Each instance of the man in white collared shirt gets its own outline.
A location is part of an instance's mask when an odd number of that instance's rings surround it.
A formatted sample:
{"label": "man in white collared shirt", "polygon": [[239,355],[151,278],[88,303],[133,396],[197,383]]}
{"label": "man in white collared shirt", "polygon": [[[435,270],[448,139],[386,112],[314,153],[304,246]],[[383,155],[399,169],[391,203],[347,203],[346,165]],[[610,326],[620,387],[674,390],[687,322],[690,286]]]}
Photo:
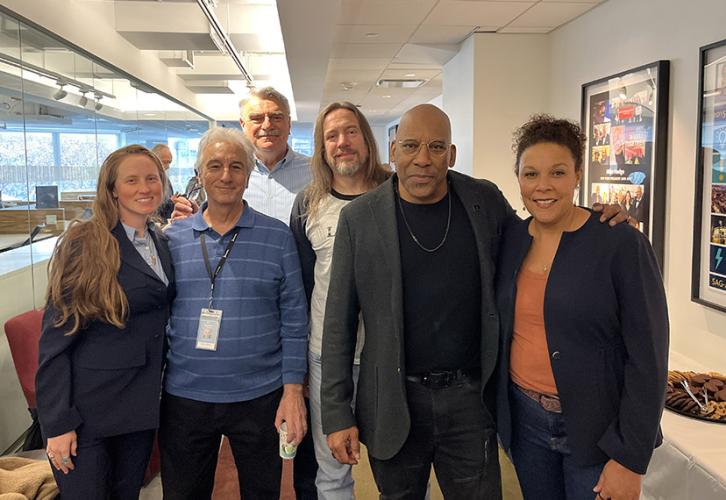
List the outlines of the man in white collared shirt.
{"label": "man in white collared shirt", "polygon": [[310,158],[295,152],[287,143],[291,128],[290,108],[286,97],[271,87],[251,90],[250,96],[240,102],[240,123],[245,133],[255,146],[255,167],[252,172],[245,195],[248,202],[254,209],[288,223],[293,203],[298,192],[302,191],[310,180]]}

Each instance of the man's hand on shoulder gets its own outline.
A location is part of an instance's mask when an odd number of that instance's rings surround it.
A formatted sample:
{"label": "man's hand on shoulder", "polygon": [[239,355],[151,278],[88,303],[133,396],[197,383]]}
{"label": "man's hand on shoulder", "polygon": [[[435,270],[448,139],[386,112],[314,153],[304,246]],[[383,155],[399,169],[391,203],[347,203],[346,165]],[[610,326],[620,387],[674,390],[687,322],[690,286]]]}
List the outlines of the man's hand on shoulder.
{"label": "man's hand on shoulder", "polygon": [[174,209],[171,216],[171,221],[182,220],[192,215],[198,211],[199,207],[195,202],[181,195],[173,195],[170,200],[174,203]]}
{"label": "man's hand on shoulder", "polygon": [[274,424],[278,432],[283,421],[287,423],[287,431],[288,441],[291,443],[299,444],[307,432],[307,423],[306,408],[303,395],[303,388],[302,384],[285,384],[282,397],[279,404]]}
{"label": "man's hand on shoulder", "polygon": [[360,457],[360,443],[358,437],[358,429],[355,425],[351,427],[331,433],[327,437],[327,442],[334,458],[343,464],[355,465],[358,464]]}
{"label": "man's hand on shoulder", "polygon": [[598,212],[603,212],[600,218],[600,222],[604,222],[609,220],[609,225],[614,226],[620,223],[626,222],[636,228],[638,228],[638,221],[634,218],[630,216],[624,208],[617,204],[612,204],[604,205],[600,203],[594,203],[592,207],[593,211]]}

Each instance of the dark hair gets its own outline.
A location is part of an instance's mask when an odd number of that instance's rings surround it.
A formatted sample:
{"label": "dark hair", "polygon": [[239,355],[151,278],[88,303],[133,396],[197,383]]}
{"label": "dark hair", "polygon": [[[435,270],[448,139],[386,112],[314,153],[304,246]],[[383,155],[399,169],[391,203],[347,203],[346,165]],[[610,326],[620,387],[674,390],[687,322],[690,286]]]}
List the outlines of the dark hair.
{"label": "dark hair", "polygon": [[529,120],[514,132],[512,148],[516,155],[514,171],[518,175],[521,156],[526,149],[540,143],[553,143],[567,148],[571,153],[575,162],[575,171],[581,171],[583,162],[583,154],[586,138],[577,123],[563,119],[558,119],[548,114],[537,114],[531,116]]}

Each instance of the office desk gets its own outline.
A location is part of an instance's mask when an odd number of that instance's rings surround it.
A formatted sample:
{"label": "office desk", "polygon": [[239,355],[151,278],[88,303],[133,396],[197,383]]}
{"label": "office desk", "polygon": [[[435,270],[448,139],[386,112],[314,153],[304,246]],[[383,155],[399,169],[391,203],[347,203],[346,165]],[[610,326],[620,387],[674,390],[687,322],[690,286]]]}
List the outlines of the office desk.
{"label": "office desk", "polygon": [[[655,451],[643,483],[642,499],[651,500],[662,499],[685,500],[726,500],[726,424],[708,422],[694,419],[677,414],[666,409],[661,422],[664,436],[664,444]],[[696,361],[672,351],[669,362],[670,369],[685,371],[710,372]]]}

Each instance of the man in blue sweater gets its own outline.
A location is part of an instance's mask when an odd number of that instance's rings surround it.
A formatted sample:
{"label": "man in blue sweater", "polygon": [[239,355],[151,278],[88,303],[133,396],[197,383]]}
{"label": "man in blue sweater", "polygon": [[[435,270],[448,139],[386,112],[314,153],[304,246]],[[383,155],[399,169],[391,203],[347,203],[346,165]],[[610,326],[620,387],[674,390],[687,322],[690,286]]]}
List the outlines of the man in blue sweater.
{"label": "man in blue sweater", "polygon": [[237,467],[241,493],[243,498],[278,498],[281,472],[277,430],[286,421],[288,440],[298,443],[307,431],[303,384],[306,371],[307,333],[307,306],[295,243],[288,227],[282,222],[257,212],[242,199],[254,162],[252,145],[242,133],[234,129],[215,128],[207,132],[200,143],[197,165],[208,200],[194,216],[174,223],[167,232],[176,274],[177,293],[167,334],[169,347],[162,400],[160,439],[164,496],[169,499],[202,499],[211,497],[221,434],[228,436]]}

